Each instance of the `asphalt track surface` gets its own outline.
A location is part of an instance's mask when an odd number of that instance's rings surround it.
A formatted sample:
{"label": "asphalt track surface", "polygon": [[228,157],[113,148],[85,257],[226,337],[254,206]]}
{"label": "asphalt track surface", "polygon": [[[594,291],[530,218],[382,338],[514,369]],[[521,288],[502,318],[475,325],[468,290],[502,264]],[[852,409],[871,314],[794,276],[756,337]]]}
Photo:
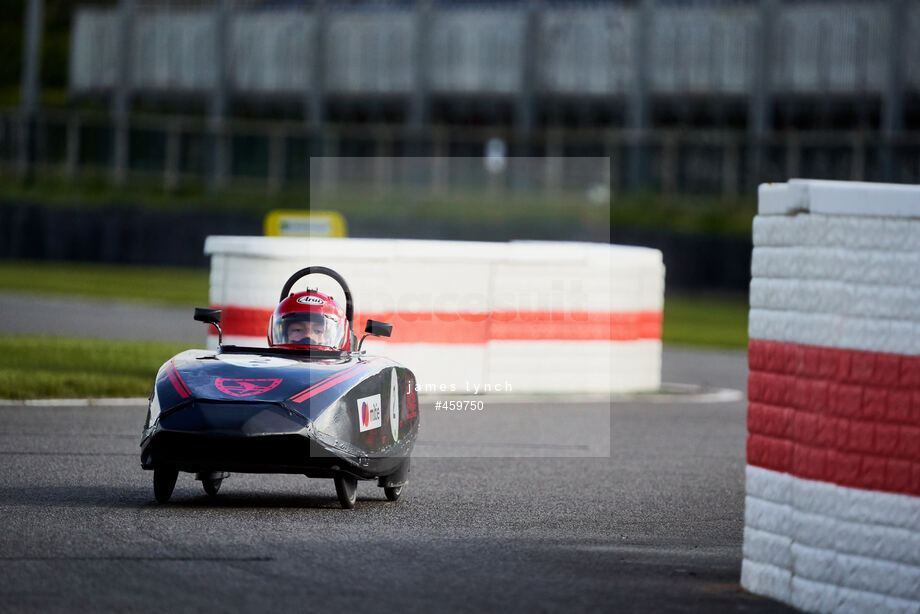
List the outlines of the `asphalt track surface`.
{"label": "asphalt track surface", "polygon": [[159,306],[123,301],[65,297],[53,297],[11,292],[0,292],[0,334],[56,335],[125,340],[142,340],[186,342],[190,339],[199,339],[203,344],[207,334],[206,326],[193,320],[193,307],[184,308]]}
{"label": "asphalt track surface", "polygon": [[[362,481],[355,511],[340,510],[331,480],[234,474],[215,498],[206,496],[191,475],[183,474],[169,505],[154,503],[150,473],[140,469],[137,445],[145,407],[136,403],[120,407],[2,406],[0,412],[0,609],[5,612],[131,610],[338,611],[483,611],[785,611],[781,604],[745,593],[738,585],[743,522],[744,403],[689,403],[501,401],[486,396],[481,413],[435,411],[431,397],[422,406],[422,427],[408,487],[400,502],[388,503],[374,484]],[[669,351],[665,357],[665,375],[678,382],[680,373],[710,373],[710,384],[743,386],[743,355]]]}
{"label": "asphalt track surface", "polygon": [[[189,474],[182,474],[170,504],[158,506],[152,494],[152,474],[140,469],[138,441],[146,407],[136,402],[118,406],[0,405],[0,611],[391,611],[546,611],[675,612],[708,611],[780,612],[786,607],[743,591],[739,585],[743,523],[745,402],[700,403],[679,395],[667,402],[586,398],[575,400],[482,397],[483,411],[435,411],[436,397],[425,397],[409,486],[399,502],[389,504],[374,483],[360,482],[356,510],[339,508],[331,480],[312,480],[299,476],[233,474],[212,499]],[[743,353],[667,349],[664,355],[663,380],[745,390],[747,370]],[[110,310],[86,301],[76,303],[82,332],[114,337]],[[1,299],[3,332],[31,332],[17,325]],[[152,318],[175,319],[176,313],[152,310]],[[31,310],[55,307],[49,302],[32,302]],[[122,338],[143,338],[136,327]]]}

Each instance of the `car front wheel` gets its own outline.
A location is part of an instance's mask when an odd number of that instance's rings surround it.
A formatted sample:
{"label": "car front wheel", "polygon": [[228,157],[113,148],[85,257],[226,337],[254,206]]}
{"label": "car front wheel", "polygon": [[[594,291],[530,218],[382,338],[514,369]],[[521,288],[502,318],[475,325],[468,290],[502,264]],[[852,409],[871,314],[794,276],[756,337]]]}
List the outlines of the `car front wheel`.
{"label": "car front wheel", "polygon": [[178,470],[160,467],[156,467],[154,470],[153,482],[154,480],[154,492],[157,502],[162,504],[168,502],[173,492],[178,476]]}
{"label": "car front wheel", "polygon": [[345,475],[339,475],[334,478],[337,495],[340,503],[343,509],[353,509],[356,501],[357,479],[353,477]]}

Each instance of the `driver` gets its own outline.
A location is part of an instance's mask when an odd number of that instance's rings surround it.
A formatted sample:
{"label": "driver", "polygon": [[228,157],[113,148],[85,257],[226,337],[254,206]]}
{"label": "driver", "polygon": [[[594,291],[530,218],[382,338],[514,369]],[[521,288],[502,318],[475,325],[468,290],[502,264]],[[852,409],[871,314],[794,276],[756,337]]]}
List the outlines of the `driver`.
{"label": "driver", "polygon": [[325,345],[326,333],[325,318],[320,314],[313,314],[312,312],[306,320],[293,321],[287,324],[286,331],[287,342],[292,344],[313,345]]}
{"label": "driver", "polygon": [[348,332],[348,321],[345,313],[332,297],[314,290],[289,295],[281,301],[272,316],[269,324],[268,337],[269,346],[302,350],[304,346],[322,349],[341,350],[350,348]]}

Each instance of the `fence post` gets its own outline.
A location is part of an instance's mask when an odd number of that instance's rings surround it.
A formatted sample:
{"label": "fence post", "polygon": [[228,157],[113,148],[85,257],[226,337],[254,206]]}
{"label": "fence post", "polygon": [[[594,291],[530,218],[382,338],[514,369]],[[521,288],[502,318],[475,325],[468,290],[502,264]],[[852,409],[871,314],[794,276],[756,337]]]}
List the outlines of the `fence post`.
{"label": "fence post", "polygon": [[80,147],[80,131],[81,125],[80,116],[75,113],[71,113],[68,118],[67,125],[65,175],[69,181],[73,181],[76,177],[79,165]]}
{"label": "fence post", "polygon": [[621,190],[623,182],[621,177],[618,159],[618,148],[619,142],[618,133],[610,130],[605,133],[604,144],[604,152],[609,161],[610,170],[609,173],[609,182],[610,200],[611,204],[616,193]]}
{"label": "fence post", "polygon": [[[542,0],[527,0],[524,10],[524,27],[521,56],[520,80],[514,108],[513,128],[507,135],[508,151],[511,156],[507,168],[510,183],[513,190],[526,191],[531,188],[531,179],[529,170],[513,159],[517,157],[532,156],[536,148],[533,137],[534,113],[534,92],[536,88],[538,57],[540,46],[539,36],[540,32],[540,17],[542,13]],[[488,185],[492,187],[497,178],[490,174]]]}
{"label": "fence post", "polygon": [[[328,23],[328,9],[326,0],[315,0],[313,11],[314,21],[312,45],[310,47],[312,57],[303,61],[312,63],[312,81],[307,84],[304,99],[305,106],[304,115],[307,125],[307,160],[306,160],[308,183],[311,179],[311,157],[318,157],[324,154],[324,137],[323,124],[325,120],[325,99],[326,33]],[[317,182],[321,178],[315,178]]]}
{"label": "fence post", "polygon": [[178,186],[179,182],[179,178],[181,135],[179,122],[174,119],[169,121],[167,128],[165,160],[164,169],[164,186],[167,191],[174,191]]}
{"label": "fence post", "polygon": [[136,6],[135,0],[120,0],[118,18],[118,52],[116,81],[113,85],[112,105],[113,129],[112,180],[117,185],[123,185],[126,181],[129,162],[129,142],[130,130],[129,117],[131,101],[132,61],[132,51],[133,29]]}
{"label": "fence post", "polygon": [[428,77],[430,66],[429,62],[432,19],[432,11],[431,0],[418,0],[416,7],[415,32],[414,87],[411,93],[408,122],[411,131],[420,131],[428,118],[428,90],[429,86]]}
{"label": "fence post", "polygon": [[[393,136],[389,129],[384,128],[377,131],[375,149],[375,153],[373,161],[373,179],[374,183],[382,193],[388,194],[392,194],[393,190],[393,178],[394,172],[392,155]],[[415,188],[416,186],[410,184],[410,187]]]}
{"label": "fence post", "polygon": [[442,128],[435,128],[433,131],[433,147],[432,174],[431,178],[432,184],[432,193],[439,196],[446,194],[448,189],[448,171],[449,153],[447,141],[447,136]]}
{"label": "fence post", "polygon": [[759,184],[763,173],[765,151],[765,139],[767,131],[772,128],[772,106],[770,70],[773,52],[773,39],[775,35],[776,0],[762,0],[759,4],[759,34],[755,48],[755,57],[748,111],[749,153],[749,182],[753,185]]}
{"label": "fence post", "polygon": [[268,191],[273,194],[278,193],[283,186],[286,173],[286,143],[285,134],[282,127],[278,127],[271,131],[269,138],[268,183]]}
{"label": "fence post", "polygon": [[560,129],[550,128],[546,130],[544,175],[545,173],[544,185],[545,191],[552,196],[558,196],[562,189],[562,180],[563,170],[562,165],[563,151],[562,135]]}
{"label": "fence post", "polygon": [[737,196],[738,192],[739,160],[739,145],[738,140],[734,134],[727,134],[723,144],[723,168],[722,172],[723,176],[722,187],[723,196]]}
{"label": "fence post", "polygon": [[852,135],[852,148],[851,175],[850,179],[854,181],[863,181],[865,176],[866,156],[866,137],[862,129]]}
{"label": "fence post", "polygon": [[529,146],[529,139],[533,127],[534,115],[534,92],[536,85],[538,59],[537,55],[540,48],[539,39],[539,19],[542,8],[538,0],[528,0],[525,10],[525,18],[520,83],[514,114],[516,151],[511,155],[522,155],[521,151],[526,151],[526,155],[530,155]]}
{"label": "fence post", "polygon": [[677,191],[678,157],[678,138],[677,133],[673,130],[667,130],[662,134],[663,138],[663,144],[661,170],[661,175],[662,191],[666,194],[671,195]]}
{"label": "fence post", "polygon": [[314,194],[314,187],[312,182],[316,180],[317,194],[324,195],[333,193],[337,190],[338,184],[338,162],[337,158],[338,154],[339,136],[331,129],[327,127],[322,132],[322,138],[324,150],[324,155],[320,161],[320,176],[314,178],[311,165],[311,185],[310,189],[311,197],[311,207],[315,205],[312,201],[312,197]]}
{"label": "fence post", "polygon": [[654,16],[655,0],[641,0],[636,13],[636,23],[633,53],[634,53],[633,82],[629,98],[627,111],[630,134],[628,186],[634,190],[644,187],[647,179],[646,167],[645,132],[647,124],[650,54],[650,42],[652,23]]}
{"label": "fence post", "polygon": [[44,15],[44,0],[28,0],[24,22],[25,35],[21,83],[20,106],[18,171],[21,178],[26,181],[31,180],[35,160],[36,116],[40,100],[40,79],[41,49]]}
{"label": "fence post", "polygon": [[215,30],[215,80],[211,94],[208,125],[208,130],[211,143],[212,161],[209,186],[211,190],[218,190],[224,187],[228,165],[228,147],[225,121],[227,102],[227,85],[228,77],[226,73],[228,64],[226,57],[229,49],[228,40],[229,0],[218,0],[215,6],[214,24]]}
{"label": "fence post", "polygon": [[887,68],[881,121],[882,143],[880,159],[884,181],[896,181],[898,164],[895,138],[903,126],[903,58],[906,22],[908,17],[904,0],[889,0],[889,27]]}
{"label": "fence post", "polygon": [[325,0],[316,0],[313,11],[314,20],[313,37],[311,52],[313,57],[306,60],[312,62],[312,82],[308,83],[305,94],[305,116],[308,120],[308,126],[314,130],[319,130],[323,123],[324,117],[325,63],[325,54],[326,50],[325,39],[328,17],[327,5]]}
{"label": "fence post", "polygon": [[794,178],[799,176],[799,172],[801,159],[801,144],[797,131],[791,130],[787,132],[786,147],[786,174],[787,178]]}

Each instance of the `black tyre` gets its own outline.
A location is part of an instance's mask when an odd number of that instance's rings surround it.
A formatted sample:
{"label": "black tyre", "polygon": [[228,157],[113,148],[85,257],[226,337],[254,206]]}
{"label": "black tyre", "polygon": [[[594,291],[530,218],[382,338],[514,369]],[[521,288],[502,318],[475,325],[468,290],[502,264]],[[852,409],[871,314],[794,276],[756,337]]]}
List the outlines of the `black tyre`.
{"label": "black tyre", "polygon": [[356,501],[357,479],[353,477],[345,475],[339,475],[334,478],[335,486],[339,501],[343,509],[353,509]]}
{"label": "black tyre", "polygon": [[209,479],[211,478],[202,479],[202,485],[205,491],[209,496],[213,496],[217,495],[220,489],[223,479],[224,478]]}
{"label": "black tyre", "polygon": [[162,504],[168,502],[173,492],[178,476],[178,470],[160,467],[155,467],[153,476],[155,499]]}
{"label": "black tyre", "polygon": [[396,502],[400,497],[404,486],[397,486],[395,487],[384,487],[385,497],[390,501]]}

